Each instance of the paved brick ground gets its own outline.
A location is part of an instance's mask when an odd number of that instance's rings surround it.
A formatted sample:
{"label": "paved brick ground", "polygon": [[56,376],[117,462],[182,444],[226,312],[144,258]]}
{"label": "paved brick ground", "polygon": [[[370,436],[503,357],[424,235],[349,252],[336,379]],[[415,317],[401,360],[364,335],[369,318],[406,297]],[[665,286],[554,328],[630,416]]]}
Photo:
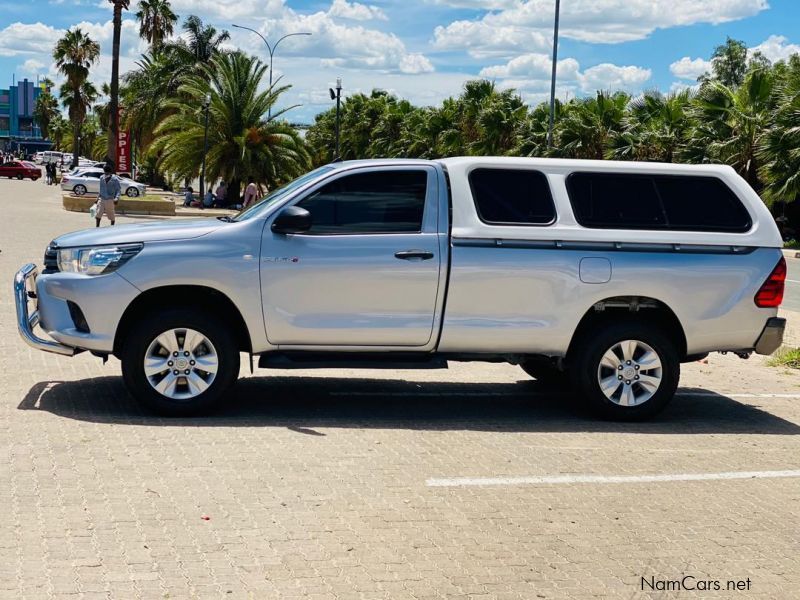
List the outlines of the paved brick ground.
{"label": "paved brick ground", "polygon": [[1,181],[3,217],[0,230],[0,384],[0,596],[6,598],[504,598],[675,597],[675,592],[641,592],[641,576],[670,580],[688,574],[702,580],[750,579],[750,591],[680,593],[680,597],[800,597],[800,480],[796,478],[686,482],[527,485],[484,487],[427,487],[427,478],[577,474],[630,475],[798,469],[800,444],[800,376],[762,366],[762,360],[712,356],[707,364],[686,365],[680,395],[662,417],[652,423],[629,425],[596,422],[570,409],[567,396],[546,390],[511,366],[468,364],[433,372],[258,372],[244,377],[222,412],[206,419],[164,420],[145,415],[125,394],[115,359],[104,366],[94,357],[59,358],[27,349],[15,334],[10,280],[22,262],[40,259],[46,243],[58,233],[90,224],[89,217],[60,211],[57,191],[38,183]]}

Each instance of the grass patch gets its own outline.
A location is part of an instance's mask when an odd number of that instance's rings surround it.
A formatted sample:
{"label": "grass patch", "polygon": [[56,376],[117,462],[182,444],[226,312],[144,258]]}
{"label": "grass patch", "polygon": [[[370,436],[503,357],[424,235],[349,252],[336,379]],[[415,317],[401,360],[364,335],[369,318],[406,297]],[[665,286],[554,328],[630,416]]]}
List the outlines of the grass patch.
{"label": "grass patch", "polygon": [[787,367],[796,369],[800,369],[800,348],[783,347],[778,350],[767,362],[768,365],[774,367]]}
{"label": "grass patch", "polygon": [[789,239],[784,242],[784,248],[789,249],[800,249],[800,240],[793,239]]}

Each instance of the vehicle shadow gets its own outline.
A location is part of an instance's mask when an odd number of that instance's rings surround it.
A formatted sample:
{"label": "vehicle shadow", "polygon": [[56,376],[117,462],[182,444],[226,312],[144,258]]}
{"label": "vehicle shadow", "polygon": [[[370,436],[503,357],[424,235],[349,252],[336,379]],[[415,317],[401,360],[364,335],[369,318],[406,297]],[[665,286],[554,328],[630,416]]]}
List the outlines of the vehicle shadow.
{"label": "vehicle shadow", "polygon": [[667,434],[706,434],[710,433],[792,435],[800,434],[800,426],[761,409],[706,390],[683,388],[665,411],[653,420],[641,423],[623,423],[598,420],[579,409],[570,394],[530,380],[508,383],[425,382],[382,379],[285,376],[250,377],[240,380],[217,411],[204,417],[188,418],[162,418],[147,413],[129,396],[120,377],[111,376],[75,381],[43,381],[33,386],[18,406],[19,410],[41,410],[66,418],[101,423],[168,426],[283,427],[313,436],[318,428],[355,428],[532,432],[621,432]]}

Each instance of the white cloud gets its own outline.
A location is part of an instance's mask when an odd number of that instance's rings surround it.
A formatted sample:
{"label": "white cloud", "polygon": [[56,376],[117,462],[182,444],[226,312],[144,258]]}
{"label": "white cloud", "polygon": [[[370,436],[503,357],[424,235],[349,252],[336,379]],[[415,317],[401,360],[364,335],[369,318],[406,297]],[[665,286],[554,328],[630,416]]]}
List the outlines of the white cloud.
{"label": "white cloud", "polygon": [[367,5],[357,2],[349,2],[346,0],[334,0],[328,12],[329,16],[361,21],[376,20],[388,20],[388,18],[383,10],[377,6]]}
{"label": "white cloud", "polygon": [[[515,57],[503,65],[496,65],[483,68],[480,72],[480,77],[503,78],[547,79],[551,78],[552,60],[550,56],[545,54],[532,53]],[[559,79],[570,80],[577,79],[579,64],[573,57],[558,61],[557,75]]]}
{"label": "white cloud", "polygon": [[620,66],[609,63],[603,63],[585,70],[578,78],[583,92],[591,92],[597,90],[615,90],[638,91],[651,76],[651,70],[635,66]]}
{"label": "white cloud", "polygon": [[434,31],[433,45],[440,50],[461,50],[466,49],[471,56],[478,58],[493,56],[507,56],[518,53],[519,49],[544,51],[552,46],[552,34],[513,25],[494,24],[483,21],[456,21],[446,26],[437,26]]}
{"label": "white cloud", "polygon": [[[561,5],[561,36],[592,43],[617,43],[647,38],[656,29],[703,23],[719,24],[752,16],[768,8],[768,0],[717,0],[713,3],[694,0],[571,0]],[[434,46],[443,49],[466,49],[474,56],[506,53],[515,54],[522,50],[541,49],[541,39],[551,39],[553,23],[553,0],[529,0],[528,2],[516,1],[510,8],[487,13],[478,21],[458,20],[434,30]],[[504,32],[497,36],[492,32]]]}
{"label": "white cloud", "polygon": [[760,52],[772,62],[788,59],[791,55],[800,53],[800,45],[788,43],[786,36],[777,35],[773,35],[757,46],[749,49],[750,54],[756,51]]}
{"label": "white cloud", "polygon": [[26,60],[20,65],[18,67],[19,70],[24,73],[34,75],[40,73],[44,69],[45,65],[44,63],[36,59],[31,58]]}
{"label": "white cloud", "polygon": [[29,54],[47,54],[51,53],[54,45],[63,31],[42,23],[28,24],[16,22],[0,30],[0,56],[13,56]]}
{"label": "white cloud", "polygon": [[[568,58],[558,61],[557,84],[563,87],[563,92],[574,93],[578,91],[591,92],[598,90],[615,90],[620,89],[632,92],[640,91],[645,82],[651,78],[651,70],[636,66],[623,66],[607,63],[594,66],[581,71],[578,61],[573,58]],[[480,72],[480,76],[501,79],[503,88],[514,88],[530,94],[543,94],[549,91],[552,61],[548,55],[532,53],[515,57],[504,64],[485,67]]]}
{"label": "white cloud", "polygon": [[710,60],[705,60],[701,58],[692,59],[687,56],[685,56],[679,60],[672,63],[669,68],[672,75],[681,79],[695,80],[705,73],[711,70],[712,64]]}

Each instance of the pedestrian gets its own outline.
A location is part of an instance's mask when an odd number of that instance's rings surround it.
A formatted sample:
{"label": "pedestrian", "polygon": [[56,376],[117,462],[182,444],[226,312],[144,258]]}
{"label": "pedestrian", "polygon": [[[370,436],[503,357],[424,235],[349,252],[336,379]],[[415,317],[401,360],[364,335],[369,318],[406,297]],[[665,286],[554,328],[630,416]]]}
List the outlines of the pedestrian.
{"label": "pedestrian", "polygon": [[257,187],[254,181],[254,177],[249,177],[248,181],[248,185],[246,187],[244,195],[244,199],[242,208],[245,209],[252,203],[255,202],[257,195]]}
{"label": "pedestrian", "polygon": [[115,206],[118,202],[120,197],[121,187],[119,179],[114,173],[114,169],[110,164],[106,164],[104,168],[104,174],[100,179],[99,192],[95,217],[96,223],[96,227],[100,227],[102,217],[105,213],[113,227],[115,224]]}
{"label": "pedestrian", "polygon": [[227,190],[226,185],[224,180],[221,180],[217,188],[215,193],[217,206],[221,207],[223,208],[227,206]]}
{"label": "pedestrian", "polygon": [[186,207],[190,207],[194,199],[193,194],[193,188],[190,186],[185,190],[183,206]]}

